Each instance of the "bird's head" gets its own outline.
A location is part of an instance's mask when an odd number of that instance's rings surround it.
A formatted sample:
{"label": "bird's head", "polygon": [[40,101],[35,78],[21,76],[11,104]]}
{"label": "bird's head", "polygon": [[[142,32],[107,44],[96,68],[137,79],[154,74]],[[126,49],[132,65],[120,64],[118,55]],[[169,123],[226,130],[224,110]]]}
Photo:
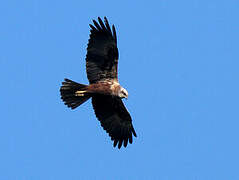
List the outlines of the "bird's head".
{"label": "bird's head", "polygon": [[127,99],[128,98],[128,94],[127,90],[122,87],[121,86],[119,93],[119,97],[122,98],[126,98]]}

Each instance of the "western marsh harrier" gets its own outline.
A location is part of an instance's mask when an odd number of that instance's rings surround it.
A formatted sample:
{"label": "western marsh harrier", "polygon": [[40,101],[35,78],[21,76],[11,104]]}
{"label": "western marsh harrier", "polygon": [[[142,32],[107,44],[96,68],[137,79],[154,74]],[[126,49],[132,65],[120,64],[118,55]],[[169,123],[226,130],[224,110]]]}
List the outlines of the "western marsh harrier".
{"label": "western marsh harrier", "polygon": [[74,109],[92,97],[92,103],[96,116],[100,122],[102,127],[104,128],[114,142],[113,146],[116,147],[121,148],[122,144],[126,147],[128,143],[132,143],[132,133],[136,138],[136,133],[133,127],[131,116],[122,102],[122,98],[128,98],[128,92],[119,84],[117,72],[118,60],[119,55],[118,53],[116,31],[114,25],[110,28],[107,18],[105,17],[103,22],[99,17],[97,22],[93,19],[93,25],[90,24],[90,38],[88,42],[86,61],[86,68],[89,85],[80,84],[66,78],[60,89],[61,98],[68,107]]}

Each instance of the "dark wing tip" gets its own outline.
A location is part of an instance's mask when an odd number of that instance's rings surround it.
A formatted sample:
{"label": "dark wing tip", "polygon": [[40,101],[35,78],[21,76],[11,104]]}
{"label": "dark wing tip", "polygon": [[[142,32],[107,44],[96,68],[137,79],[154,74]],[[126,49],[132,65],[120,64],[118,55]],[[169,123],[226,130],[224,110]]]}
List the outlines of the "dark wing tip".
{"label": "dark wing tip", "polygon": [[124,139],[124,147],[127,147],[128,141],[128,139]]}
{"label": "dark wing tip", "polygon": [[114,140],[114,143],[113,145],[115,148],[118,142],[118,140]]}
{"label": "dark wing tip", "polygon": [[122,134],[115,136],[117,137],[111,136],[114,134],[110,134],[112,142],[113,141],[114,141],[113,143],[113,147],[116,147],[118,143],[118,148],[119,150],[122,146],[122,145],[126,148],[128,144],[128,141],[131,145],[133,141],[132,133],[135,137],[137,137],[136,133],[132,125],[132,128],[130,128],[126,129],[123,133],[123,129],[121,133]]}
{"label": "dark wing tip", "polygon": [[120,139],[118,145],[118,149],[120,149],[122,145],[123,141],[123,139]]}
{"label": "dark wing tip", "polygon": [[108,33],[112,36],[116,44],[117,42],[117,40],[115,27],[116,26],[112,25],[112,31],[111,29],[107,18],[105,16],[104,19],[104,23],[100,17],[97,18],[98,22],[95,20],[94,19],[92,20],[94,25],[90,24],[89,25],[91,29],[91,32],[95,32],[98,31]]}
{"label": "dark wing tip", "polygon": [[105,26],[105,25],[101,19],[102,18],[98,17],[98,20],[102,29],[104,30],[102,31],[108,32],[108,30]]}
{"label": "dark wing tip", "polygon": [[97,23],[94,19],[93,22],[98,31],[101,31],[102,30],[99,24],[98,25],[98,21]]}
{"label": "dark wing tip", "polygon": [[113,37],[115,41],[115,43],[117,43],[117,39],[115,27],[116,26],[112,25]]}
{"label": "dark wing tip", "polygon": [[98,21],[102,21],[100,17],[98,15]]}
{"label": "dark wing tip", "polygon": [[132,132],[135,137],[137,137],[137,135],[132,125]]}
{"label": "dark wing tip", "polygon": [[104,20],[107,30],[112,34],[110,26],[106,17],[104,17]]}
{"label": "dark wing tip", "polygon": [[91,24],[88,25],[90,26],[92,31],[97,31],[97,29]]}

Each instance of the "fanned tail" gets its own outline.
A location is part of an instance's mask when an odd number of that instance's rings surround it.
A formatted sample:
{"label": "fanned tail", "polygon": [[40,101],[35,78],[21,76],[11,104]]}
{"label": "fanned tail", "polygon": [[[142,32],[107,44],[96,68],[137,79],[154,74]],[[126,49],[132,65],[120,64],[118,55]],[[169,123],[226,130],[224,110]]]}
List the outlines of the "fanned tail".
{"label": "fanned tail", "polygon": [[74,109],[82,104],[87,101],[90,97],[91,96],[87,95],[77,96],[76,93],[78,91],[84,91],[86,89],[87,85],[80,84],[68,79],[63,79],[65,80],[62,84],[61,89],[60,87],[61,99],[65,102],[63,103],[72,109]]}

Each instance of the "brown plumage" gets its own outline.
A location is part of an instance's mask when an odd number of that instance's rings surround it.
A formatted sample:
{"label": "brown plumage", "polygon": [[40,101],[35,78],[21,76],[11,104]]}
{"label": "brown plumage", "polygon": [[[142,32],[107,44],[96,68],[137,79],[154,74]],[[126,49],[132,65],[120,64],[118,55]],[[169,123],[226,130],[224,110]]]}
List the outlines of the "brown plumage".
{"label": "brown plumage", "polygon": [[110,28],[108,21],[105,16],[104,20],[104,24],[100,17],[97,22],[93,19],[93,25],[90,24],[91,29],[90,38],[88,43],[86,59],[86,66],[87,76],[90,83],[89,85],[85,85],[77,83],[66,78],[60,89],[62,99],[67,106],[73,109],[79,106],[90,98],[92,98],[92,103],[96,116],[100,122],[102,127],[104,128],[114,142],[114,147],[118,145],[119,149],[123,144],[125,148],[128,143],[132,143],[132,133],[136,138],[136,133],[133,127],[131,117],[124,105],[121,98],[128,98],[128,92],[122,87],[120,85],[118,81],[118,74],[117,70],[118,62],[118,53],[116,31],[114,25]]}

